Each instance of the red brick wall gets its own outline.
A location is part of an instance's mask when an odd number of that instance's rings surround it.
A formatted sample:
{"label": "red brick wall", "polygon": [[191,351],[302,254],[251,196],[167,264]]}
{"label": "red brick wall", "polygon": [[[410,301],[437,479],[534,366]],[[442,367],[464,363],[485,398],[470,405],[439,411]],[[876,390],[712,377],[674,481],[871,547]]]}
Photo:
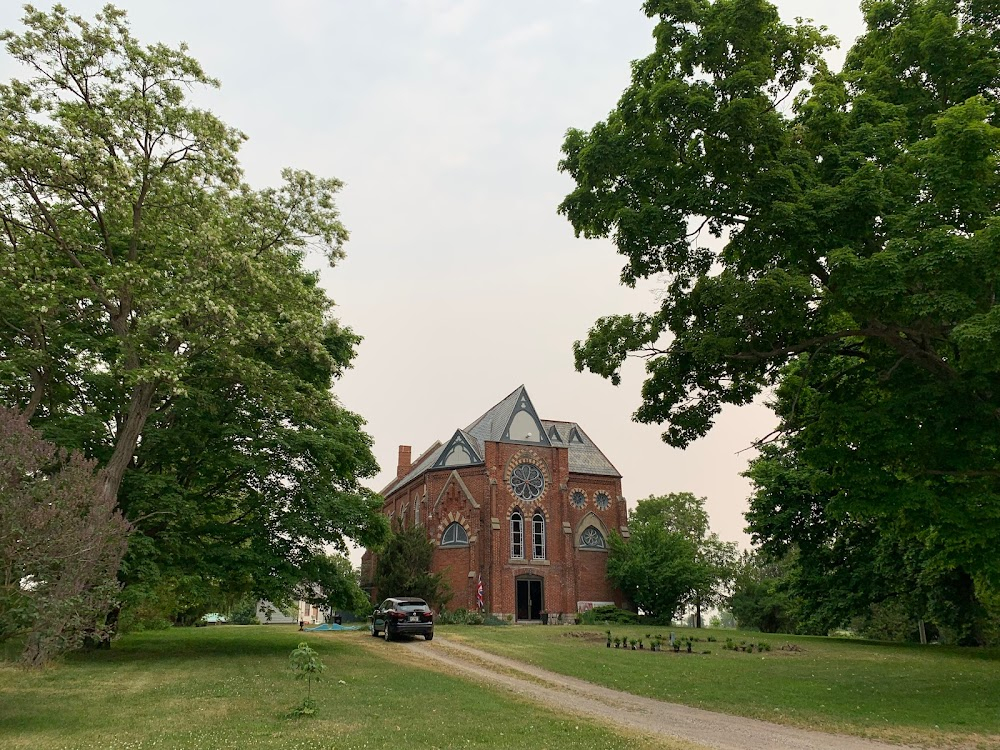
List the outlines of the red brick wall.
{"label": "red brick wall", "polygon": [[[619,477],[569,474],[568,449],[501,443],[486,443],[485,466],[432,470],[402,486],[396,487],[386,496],[383,512],[399,519],[405,507],[406,526],[414,523],[414,505],[421,505],[420,521],[436,544],[449,523],[458,522],[467,530],[469,547],[435,550],[433,570],[443,573],[454,595],[448,609],[476,608],[475,589],[480,574],[483,579],[487,611],[506,615],[516,613],[515,579],[525,574],[544,578],[544,607],[550,613],[575,614],[579,601],[613,601],[622,607],[625,598],[605,580],[607,553],[578,549],[578,540],[584,518],[606,533],[623,529],[627,518]],[[526,502],[514,496],[508,486],[509,471],[521,461],[533,461],[545,475],[545,492],[536,502]],[[510,560],[509,518],[514,506],[524,512],[524,561]],[[540,508],[546,519],[546,559],[532,559],[532,515]],[[570,505],[570,492],[579,489],[587,495],[587,502],[581,510]],[[604,491],[611,501],[604,511],[595,505],[595,494]],[[499,520],[499,529],[493,528],[493,518]],[[464,489],[455,478],[460,476]]]}

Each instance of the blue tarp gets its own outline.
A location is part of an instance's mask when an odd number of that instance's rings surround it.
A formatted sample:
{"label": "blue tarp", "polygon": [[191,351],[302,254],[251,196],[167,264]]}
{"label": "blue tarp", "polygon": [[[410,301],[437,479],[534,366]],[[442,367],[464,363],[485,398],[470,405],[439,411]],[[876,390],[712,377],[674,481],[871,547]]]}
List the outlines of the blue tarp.
{"label": "blue tarp", "polygon": [[303,629],[306,631],[352,631],[361,629],[361,626],[345,626],[333,623],[325,623],[314,627],[307,627]]}

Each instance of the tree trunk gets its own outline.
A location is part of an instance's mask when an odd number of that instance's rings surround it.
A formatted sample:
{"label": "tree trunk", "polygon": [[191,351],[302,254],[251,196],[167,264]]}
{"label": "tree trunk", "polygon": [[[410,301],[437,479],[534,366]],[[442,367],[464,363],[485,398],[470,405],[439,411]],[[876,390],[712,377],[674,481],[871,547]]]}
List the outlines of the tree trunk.
{"label": "tree trunk", "polygon": [[921,618],[918,622],[918,626],[920,642],[923,646],[927,644],[926,630],[925,625],[925,621]]}
{"label": "tree trunk", "polygon": [[156,389],[156,382],[139,384],[134,387],[124,423],[116,436],[114,452],[105,469],[105,481],[103,495],[105,499],[116,502],[117,494],[125,472],[132,460],[146,420],[151,412],[152,404]]}

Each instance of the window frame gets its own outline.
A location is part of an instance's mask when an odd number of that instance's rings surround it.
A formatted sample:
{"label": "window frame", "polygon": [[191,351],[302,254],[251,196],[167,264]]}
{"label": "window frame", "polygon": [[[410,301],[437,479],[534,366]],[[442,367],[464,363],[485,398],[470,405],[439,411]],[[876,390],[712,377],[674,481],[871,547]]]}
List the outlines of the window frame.
{"label": "window frame", "polygon": [[[469,546],[469,539],[467,531],[461,523],[454,521],[447,526],[443,532],[439,546],[446,549],[451,548],[463,548]],[[451,540],[447,539],[449,532],[454,529],[455,539]]]}
{"label": "window frame", "polygon": [[524,550],[524,517],[519,508],[515,508],[511,513],[509,521],[510,533],[510,559],[515,560],[521,560],[525,559]]}
{"label": "window frame", "polygon": [[[580,542],[579,546],[581,550],[607,551],[607,541],[604,535],[598,527],[594,524],[590,524],[580,533],[579,542]],[[592,545],[585,542],[584,537],[591,528],[597,534],[601,541],[601,545],[599,546]]]}
{"label": "window frame", "polygon": [[533,559],[546,559],[546,526],[544,514],[539,510],[534,513],[532,517],[532,555]]}

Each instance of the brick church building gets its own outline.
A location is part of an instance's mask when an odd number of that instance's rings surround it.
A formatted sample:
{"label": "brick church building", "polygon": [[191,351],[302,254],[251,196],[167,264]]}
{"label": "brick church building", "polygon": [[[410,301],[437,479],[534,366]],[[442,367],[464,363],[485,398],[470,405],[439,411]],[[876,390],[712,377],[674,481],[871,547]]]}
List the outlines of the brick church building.
{"label": "brick church building", "polygon": [[[524,622],[553,621],[600,604],[625,605],[622,593],[605,581],[609,532],[628,536],[626,508],[621,489],[621,475],[577,423],[540,419],[523,385],[463,429],[457,429],[445,443],[437,441],[413,461],[410,446],[400,446],[397,476],[383,491],[383,512],[394,524],[423,526],[436,547],[431,570],[444,574],[453,595],[449,609],[477,608],[476,590],[481,576],[485,611]],[[366,552],[363,567],[378,563]],[[378,592],[379,596],[391,596],[396,592]]]}

